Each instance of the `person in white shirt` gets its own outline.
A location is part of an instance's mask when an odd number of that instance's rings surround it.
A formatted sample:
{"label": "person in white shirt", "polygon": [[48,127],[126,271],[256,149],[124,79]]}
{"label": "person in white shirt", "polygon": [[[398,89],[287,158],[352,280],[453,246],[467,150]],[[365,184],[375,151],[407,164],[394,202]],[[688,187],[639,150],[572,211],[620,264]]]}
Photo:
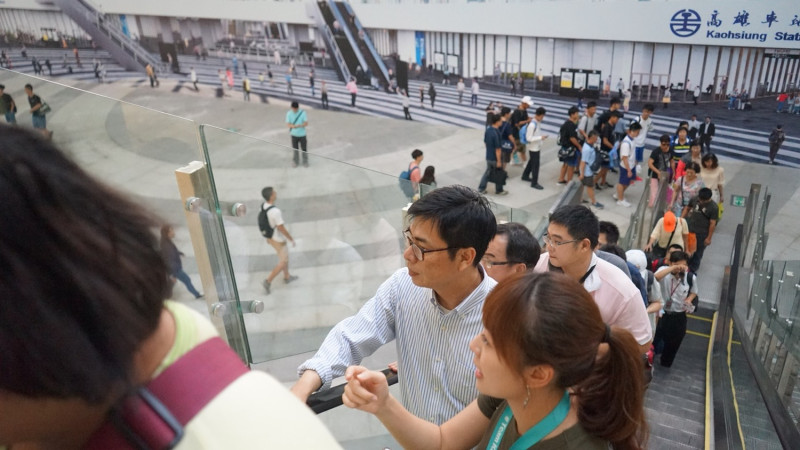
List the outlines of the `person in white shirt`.
{"label": "person in white shirt", "polygon": [[478,104],[478,97],[480,89],[479,84],[477,78],[473,78],[471,85],[471,105],[473,106],[477,106]]}
{"label": "person in white shirt", "polygon": [[584,115],[580,119],[578,125],[578,137],[581,144],[582,144],[588,139],[588,135],[590,131],[594,130],[597,122],[597,118],[596,114],[597,104],[594,100],[587,103]]}
{"label": "person in white shirt", "polygon": [[404,118],[407,120],[413,120],[411,116],[409,108],[410,108],[410,100],[406,90],[399,89],[397,94],[401,96],[402,105],[404,114]]}
{"label": "person in white shirt", "polygon": [[[652,114],[654,110],[654,106],[651,104],[645,104],[643,108],[642,113],[635,121],[641,125],[641,130],[637,137],[633,140],[635,151],[635,159],[637,172],[641,173],[641,168],[640,164],[644,161],[644,156],[645,143],[648,133],[654,129]],[[637,181],[642,180],[637,177]]]}
{"label": "person in white shirt", "polygon": [[637,137],[641,130],[641,125],[637,122],[632,122],[628,128],[627,135],[623,140],[619,147],[620,166],[619,181],[616,187],[617,193],[613,196],[617,201],[617,205],[629,207],[632,205],[624,199],[624,192],[636,177],[636,169],[632,164],[631,160],[634,155],[634,147],[633,140]]}
{"label": "person in white shirt", "polygon": [[661,268],[655,273],[655,278],[660,284],[665,303],[664,308],[665,313],[658,323],[655,334],[654,342],[658,348],[663,341],[663,349],[661,353],[660,364],[665,367],[671,366],[686,333],[687,313],[693,312],[695,308],[694,302],[698,295],[696,275],[688,269],[688,254],[682,251],[674,251],[670,256],[669,265]]}
{"label": "person in white shirt", "polygon": [[699,85],[696,85],[693,92],[693,99],[694,105],[697,105],[698,104],[698,100],[701,94],[701,89]]}
{"label": "person in white shirt", "polygon": [[457,85],[458,99],[458,103],[461,104],[462,102],[463,95],[465,90],[465,84],[463,80],[463,78],[459,78]]}
{"label": "person in white shirt", "polygon": [[545,107],[538,107],[534,114],[534,119],[527,125],[525,136],[527,142],[526,147],[528,151],[529,158],[522,175],[523,181],[530,181],[532,188],[539,190],[544,189],[538,182],[540,167],[540,152],[544,142],[549,136],[542,133],[541,125],[546,112]]}
{"label": "person in white shirt", "polygon": [[197,74],[195,69],[193,68],[195,67],[191,67],[190,74],[190,79],[193,84],[195,91],[199,91],[197,84],[198,80]]}
{"label": "person in white shirt", "polygon": [[287,284],[297,279],[297,276],[290,275],[289,268],[289,257],[287,245],[287,240],[295,246],[295,241],[285,226],[280,209],[274,206],[277,195],[276,190],[272,187],[265,187],[262,191],[262,195],[266,202],[262,204],[262,208],[266,213],[269,226],[273,231],[271,236],[265,236],[268,242],[275,250],[279,258],[279,263],[273,269],[269,275],[262,284],[268,296],[271,292],[271,283],[282,271],[284,274],[284,282]]}

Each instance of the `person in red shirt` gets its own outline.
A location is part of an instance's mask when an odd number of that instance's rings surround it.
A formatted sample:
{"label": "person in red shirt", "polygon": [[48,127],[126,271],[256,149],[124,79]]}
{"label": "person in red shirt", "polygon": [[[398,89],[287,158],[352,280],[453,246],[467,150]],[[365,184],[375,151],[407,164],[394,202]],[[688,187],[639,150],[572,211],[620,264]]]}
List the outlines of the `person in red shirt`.
{"label": "person in red shirt", "polygon": [[783,92],[778,96],[777,100],[778,102],[777,108],[777,112],[779,113],[783,112],[783,108],[786,103],[788,99],[788,97],[787,93]]}

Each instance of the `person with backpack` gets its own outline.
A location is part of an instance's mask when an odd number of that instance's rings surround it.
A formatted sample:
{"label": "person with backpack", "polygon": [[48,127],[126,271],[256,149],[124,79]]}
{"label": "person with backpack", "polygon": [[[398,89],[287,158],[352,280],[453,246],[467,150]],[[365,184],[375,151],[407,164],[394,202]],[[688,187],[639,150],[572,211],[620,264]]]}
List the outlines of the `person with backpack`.
{"label": "person with backpack", "polygon": [[407,169],[400,174],[399,181],[401,189],[408,199],[413,199],[418,191],[418,186],[422,176],[420,165],[424,158],[423,151],[416,149],[411,152],[412,160],[409,164]]}
{"label": "person with backpack", "polygon": [[599,209],[603,209],[604,205],[596,201],[595,194],[595,185],[594,178],[596,173],[600,167],[601,159],[596,153],[594,145],[597,141],[598,133],[594,130],[590,130],[586,140],[583,145],[579,170],[579,178],[587,193],[592,207]]}
{"label": "person with backpack", "polygon": [[654,345],[658,351],[663,341],[663,348],[661,352],[660,363],[663,367],[671,367],[684,337],[686,333],[687,315],[695,310],[698,297],[697,282],[696,275],[688,267],[688,254],[682,251],[673,251],[670,257],[669,265],[662,268],[655,273],[655,279],[659,282],[665,303],[664,308],[664,314],[658,322],[655,334]]}
{"label": "person with backpack", "polygon": [[543,143],[549,136],[542,133],[542,122],[546,112],[545,107],[538,107],[535,112],[533,120],[527,124],[523,125],[520,130],[520,142],[527,146],[529,158],[522,175],[522,180],[530,182],[532,188],[539,190],[545,189],[539,183],[540,160],[541,150]]}
{"label": "person with backpack", "polygon": [[781,124],[778,124],[774,130],[771,133],[768,139],[770,148],[769,153],[769,164],[774,165],[775,163],[775,159],[780,148],[785,139],[785,133]]}
{"label": "person with backpack", "polygon": [[298,279],[298,276],[289,274],[289,257],[287,245],[287,241],[292,243],[293,248],[297,244],[285,226],[281,211],[274,204],[277,197],[277,193],[273,187],[266,187],[262,189],[262,196],[265,201],[262,205],[258,217],[258,224],[262,235],[275,250],[278,255],[279,261],[262,284],[268,296],[271,292],[271,285],[273,280],[277,277],[279,273],[283,272],[284,276],[284,282],[288,284]]}

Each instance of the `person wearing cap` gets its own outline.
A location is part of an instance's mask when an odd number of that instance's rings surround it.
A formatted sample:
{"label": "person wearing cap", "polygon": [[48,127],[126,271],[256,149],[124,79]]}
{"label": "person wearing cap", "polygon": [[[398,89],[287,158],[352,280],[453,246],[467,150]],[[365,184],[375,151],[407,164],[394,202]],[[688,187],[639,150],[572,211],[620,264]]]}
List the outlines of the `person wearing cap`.
{"label": "person wearing cap", "polygon": [[12,97],[8,94],[4,92],[5,86],[0,83],[0,114],[4,114],[6,121],[10,124],[16,124],[16,119],[15,115],[16,111],[16,106],[14,101]]}
{"label": "person wearing cap", "polygon": [[674,244],[680,245],[683,249],[687,240],[690,228],[686,219],[677,217],[672,211],[667,211],[662,218],[659,219],[651,233],[648,243],[643,250],[646,252],[651,252],[657,257],[664,257],[669,247]]}
{"label": "person wearing cap", "polygon": [[632,122],[627,131],[627,136],[624,138],[619,147],[620,166],[618,183],[616,186],[616,194],[614,197],[617,201],[617,205],[626,207],[630,207],[632,204],[625,200],[624,193],[630,185],[636,178],[636,167],[633,165],[635,153],[634,146],[634,141],[641,131],[642,127],[638,122]]}
{"label": "person wearing cap", "polygon": [[526,96],[521,99],[519,107],[513,112],[510,120],[514,137],[516,142],[515,151],[519,153],[519,157],[521,160],[521,164],[525,163],[527,159],[526,144],[523,144],[519,138],[519,133],[523,126],[530,123],[532,119],[528,114],[527,109],[533,106],[533,101],[530,96]]}
{"label": "person wearing cap", "polygon": [[296,100],[291,103],[291,108],[286,115],[286,122],[290,132],[292,146],[295,150],[293,153],[293,167],[298,167],[300,160],[300,156],[299,147],[302,151],[302,158],[304,167],[308,167],[307,141],[306,130],[308,123],[307,115],[305,111],[299,109],[299,104]]}

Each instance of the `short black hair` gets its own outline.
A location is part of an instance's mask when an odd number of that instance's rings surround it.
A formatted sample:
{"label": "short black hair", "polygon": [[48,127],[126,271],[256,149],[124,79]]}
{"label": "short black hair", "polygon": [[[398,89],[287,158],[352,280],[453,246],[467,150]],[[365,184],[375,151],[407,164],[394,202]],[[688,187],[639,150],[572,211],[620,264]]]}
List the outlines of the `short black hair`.
{"label": "short black hair", "polygon": [[641,130],[642,128],[641,124],[639,122],[635,121],[629,125],[629,129],[630,131],[634,131]]}
{"label": "short black hair", "polygon": [[615,117],[618,118],[622,118],[623,116],[623,114],[618,111],[614,110],[616,111],[611,111],[609,114],[609,118]]}
{"label": "short black hair", "polygon": [[648,112],[653,112],[655,108],[653,104],[648,104],[650,103],[643,105],[643,110],[650,111]]}
{"label": "short black hair", "polygon": [[612,97],[610,100],[609,104],[612,105],[616,104],[620,104],[621,102],[619,98],[617,97]]}
{"label": "short black hair", "polygon": [[701,200],[708,200],[712,198],[713,194],[712,190],[710,188],[704,187],[699,190],[698,194],[698,198]]}
{"label": "short black hair", "polygon": [[535,266],[538,261],[541,252],[541,248],[538,242],[527,227],[519,223],[511,222],[497,225],[496,236],[503,235],[507,236],[508,241],[506,249],[507,260],[517,263],[525,263],[526,267],[530,269]]}
{"label": "short black hair", "polygon": [[495,124],[500,121],[502,120],[502,116],[499,114],[495,113],[491,113],[489,117],[490,117],[490,124]]}
{"label": "short black hair", "polygon": [[269,201],[271,197],[274,190],[274,188],[270,186],[263,188],[261,194],[263,198],[267,201]]}
{"label": "short black hair", "polygon": [[671,141],[671,137],[667,134],[662,134],[660,138],[659,137],[660,142],[669,142]]}
{"label": "short black hair", "polygon": [[448,252],[452,260],[460,248],[474,248],[476,253],[473,265],[478,265],[497,229],[497,223],[488,200],[473,189],[460,185],[453,185],[435,189],[412,204],[408,210],[408,216],[410,220],[420,219],[432,221],[438,232],[448,247],[454,247]]}
{"label": "short black hair", "polygon": [[546,114],[546,110],[545,108],[540,106],[535,111],[535,115],[540,116],[542,116]]}
{"label": "short black hair", "polygon": [[568,109],[568,116],[570,116],[574,114],[579,112],[579,109],[575,106],[573,106]]}
{"label": "short black hair", "polygon": [[504,116],[508,114],[511,113],[511,109],[509,107],[505,107],[505,106],[501,108],[500,116]]}
{"label": "short black hair", "polygon": [[676,262],[683,261],[687,261],[687,263],[689,259],[689,255],[685,252],[681,250],[676,250],[670,254],[669,261],[674,263]]}
{"label": "short black hair", "polygon": [[31,84],[25,84],[24,88],[28,89],[33,90],[33,88]]}
{"label": "short black hair", "polygon": [[412,159],[416,159],[424,154],[423,153],[421,150],[417,149],[416,149],[412,151],[411,155]]}
{"label": "short black hair", "polygon": [[586,108],[589,109],[587,108],[597,107],[597,103],[594,101],[590,101],[589,103],[588,101]]}
{"label": "short black hair", "polygon": [[606,244],[617,244],[619,240],[620,234],[619,228],[613,223],[609,221],[600,221],[598,225],[599,227],[599,233],[604,233],[606,236]]}
{"label": "short black hair", "polygon": [[692,162],[686,163],[685,166],[685,170],[692,170],[699,174],[701,170],[701,168],[699,164],[693,161]]}
{"label": "short black hair", "polygon": [[299,108],[299,102],[295,101],[292,101],[291,104],[291,108]]}
{"label": "short black hair", "polygon": [[591,248],[596,248],[598,241],[599,230],[598,217],[588,208],[581,205],[564,205],[555,210],[550,217],[550,223],[552,223],[564,226],[571,237],[578,240],[587,239],[589,240]]}
{"label": "short black hair", "polygon": [[4,90],[5,89],[5,85],[1,84],[0,85],[0,90]]}
{"label": "short black hair", "polygon": [[622,260],[627,261],[627,256],[624,250],[619,245],[607,243],[598,250],[620,257]]}
{"label": "short black hair", "polygon": [[699,139],[694,139],[690,141],[690,147],[696,147],[701,146],[701,143]]}
{"label": "short black hair", "polygon": [[32,398],[79,398],[94,406],[108,400],[113,391],[130,389],[135,382],[134,359],[142,344],[157,329],[170,287],[167,266],[161,255],[158,239],[154,231],[164,223],[123,195],[92,177],[51,143],[37,134],[18,127],[3,126],[0,136],[0,208],[8,213],[0,214],[0,297],[6,304],[0,310],[0,390]]}
{"label": "short black hair", "polygon": [[599,134],[597,130],[593,129],[592,130],[591,129],[587,135],[587,139],[590,138],[597,136],[599,136]]}
{"label": "short black hair", "polygon": [[683,251],[683,246],[682,246],[679,244],[672,244],[667,248],[670,249],[675,249],[681,251]]}

